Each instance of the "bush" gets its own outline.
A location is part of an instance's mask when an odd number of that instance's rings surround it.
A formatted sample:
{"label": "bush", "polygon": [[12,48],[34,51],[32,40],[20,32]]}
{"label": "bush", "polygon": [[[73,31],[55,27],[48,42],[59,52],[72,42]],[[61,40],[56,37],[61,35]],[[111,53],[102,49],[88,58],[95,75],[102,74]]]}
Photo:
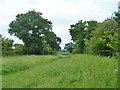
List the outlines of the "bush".
{"label": "bush", "polygon": [[2,37],[2,55],[5,56],[12,55],[12,52],[11,52],[13,44],[14,41],[10,39],[6,38],[5,40],[5,36],[3,39]]}
{"label": "bush", "polygon": [[84,38],[85,42],[85,47],[86,53],[95,54],[99,54],[105,56],[111,56],[115,54],[117,52],[118,48],[118,24],[115,20],[109,19],[107,20],[106,20],[101,24],[99,25],[97,29],[93,32],[93,37],[89,39],[91,40],[85,39]]}

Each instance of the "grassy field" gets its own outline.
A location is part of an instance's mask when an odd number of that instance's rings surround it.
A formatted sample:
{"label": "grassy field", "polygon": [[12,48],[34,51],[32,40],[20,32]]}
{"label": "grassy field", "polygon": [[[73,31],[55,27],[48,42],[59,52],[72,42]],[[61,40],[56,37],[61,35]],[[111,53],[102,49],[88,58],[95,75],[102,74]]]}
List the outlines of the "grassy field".
{"label": "grassy field", "polygon": [[117,72],[117,59],[113,58],[103,57],[91,55],[84,55],[80,54],[82,55],[68,55],[68,57],[66,57],[62,58],[56,55],[56,56],[51,55],[41,56],[32,55],[30,56],[14,56],[4,57],[2,60],[2,87],[5,88],[116,88],[117,86],[117,80],[116,76]]}

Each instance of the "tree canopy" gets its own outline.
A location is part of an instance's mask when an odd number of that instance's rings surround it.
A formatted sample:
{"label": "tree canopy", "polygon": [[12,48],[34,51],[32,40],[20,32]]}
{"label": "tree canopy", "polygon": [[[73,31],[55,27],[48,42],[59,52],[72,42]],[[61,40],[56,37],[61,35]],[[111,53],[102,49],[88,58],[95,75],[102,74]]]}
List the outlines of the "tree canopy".
{"label": "tree canopy", "polygon": [[37,13],[34,9],[33,11],[28,11],[27,13],[23,14],[19,14],[17,15],[15,20],[10,23],[9,26],[10,27],[8,31],[9,31],[10,34],[16,36],[23,41],[25,47],[25,51],[27,51],[24,53],[31,54],[47,54],[51,52],[49,51],[61,49],[59,45],[61,41],[61,39],[55,35],[53,31],[52,33],[52,22],[47,19],[46,19],[42,17],[42,13],[38,12]]}
{"label": "tree canopy", "polygon": [[71,25],[70,24],[71,28],[69,30],[71,36],[73,41],[76,43],[76,48],[73,53],[84,53],[84,49],[85,43],[84,42],[84,38],[90,39],[91,36],[92,38],[92,31],[94,31],[97,25],[97,21],[92,21],[94,20],[88,21],[84,21],[84,23],[81,19],[78,23]]}
{"label": "tree canopy", "polygon": [[86,52],[88,52],[92,54],[98,54],[106,56],[111,56],[117,52],[118,46],[117,47],[118,43],[118,39],[117,41],[118,37],[118,24],[115,20],[111,19],[108,19],[103,22],[104,23],[99,24],[95,31],[93,31],[93,37],[90,38],[90,40],[86,39],[84,40],[86,41],[85,44],[87,46],[86,48]]}
{"label": "tree canopy", "polygon": [[71,54],[75,48],[75,44],[71,42],[70,42],[66,44],[65,43],[64,51],[69,51]]}
{"label": "tree canopy", "polygon": [[13,42],[15,42],[13,40],[8,38],[2,37],[2,55],[5,56],[12,55],[11,51],[13,46]]}

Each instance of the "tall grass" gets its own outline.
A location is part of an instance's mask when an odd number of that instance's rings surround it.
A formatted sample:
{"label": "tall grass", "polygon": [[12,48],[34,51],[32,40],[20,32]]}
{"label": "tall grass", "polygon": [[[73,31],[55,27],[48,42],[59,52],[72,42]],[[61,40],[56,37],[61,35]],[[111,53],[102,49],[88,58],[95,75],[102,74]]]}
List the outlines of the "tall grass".
{"label": "tall grass", "polygon": [[90,55],[84,55],[80,54],[82,55],[66,55],[69,57],[61,58],[58,56],[34,56],[36,55],[28,56],[15,56],[7,57],[3,58],[3,65],[2,63],[3,69],[3,83],[2,81],[3,88],[116,88],[117,86],[117,80],[116,76],[118,67],[117,64],[117,59],[113,58],[102,57],[98,56]]}

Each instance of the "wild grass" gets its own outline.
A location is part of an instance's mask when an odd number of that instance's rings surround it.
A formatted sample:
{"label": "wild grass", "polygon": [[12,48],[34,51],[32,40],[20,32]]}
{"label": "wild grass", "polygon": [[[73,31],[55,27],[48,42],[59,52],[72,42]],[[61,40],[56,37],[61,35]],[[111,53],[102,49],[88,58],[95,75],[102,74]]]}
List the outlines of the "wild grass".
{"label": "wild grass", "polygon": [[90,55],[85,55],[79,54],[77,55],[67,55],[67,57],[62,58],[56,55],[56,56],[49,55],[47,56],[37,56],[33,55],[29,56],[14,56],[4,57],[2,61],[2,86],[4,88],[116,88],[117,86],[117,76],[116,78],[118,66],[117,65],[117,59],[113,58],[102,57],[98,56]]}

